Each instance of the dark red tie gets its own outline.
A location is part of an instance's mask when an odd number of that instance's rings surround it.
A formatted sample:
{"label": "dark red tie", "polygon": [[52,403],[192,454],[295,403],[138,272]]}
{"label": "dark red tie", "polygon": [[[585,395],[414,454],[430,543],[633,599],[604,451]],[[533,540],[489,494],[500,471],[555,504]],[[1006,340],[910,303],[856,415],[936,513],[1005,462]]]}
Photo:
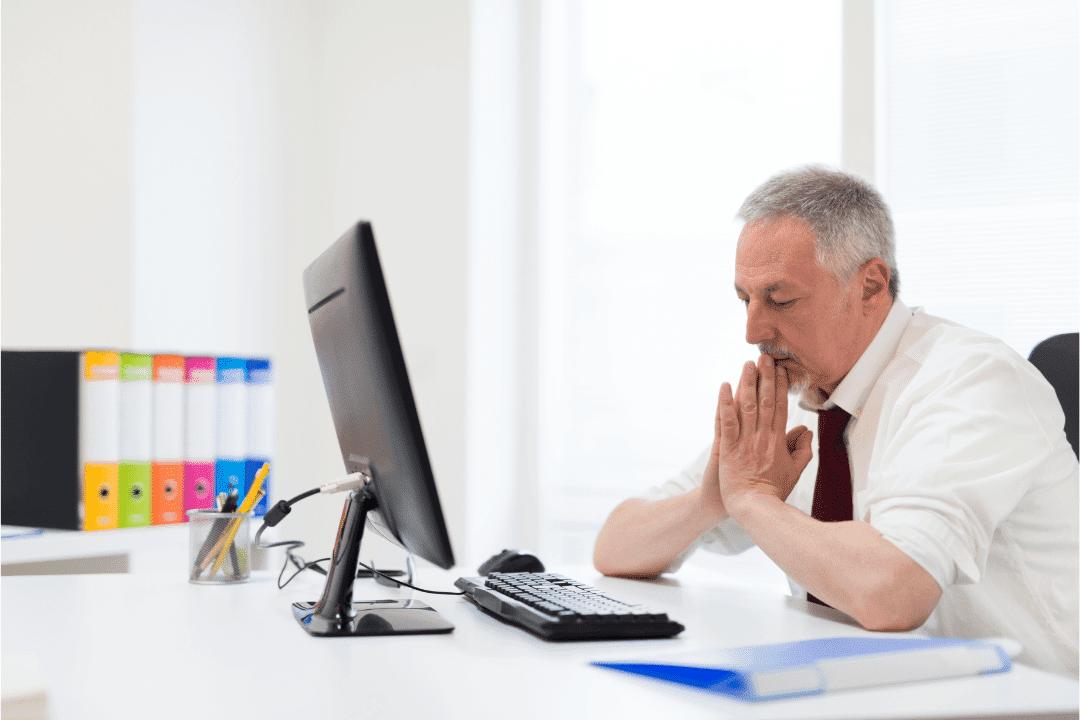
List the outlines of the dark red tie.
{"label": "dark red tie", "polygon": [[[843,433],[852,416],[838,406],[818,412],[818,465],[811,517],[826,522],[853,520],[851,471]],[[827,604],[808,593],[808,601],[823,605]]]}

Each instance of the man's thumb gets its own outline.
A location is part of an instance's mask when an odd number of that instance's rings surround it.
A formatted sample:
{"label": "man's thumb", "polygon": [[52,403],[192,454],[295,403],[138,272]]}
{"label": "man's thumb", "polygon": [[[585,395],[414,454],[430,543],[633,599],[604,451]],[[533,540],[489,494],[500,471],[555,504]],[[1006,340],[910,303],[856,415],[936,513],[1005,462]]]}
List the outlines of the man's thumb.
{"label": "man's thumb", "polygon": [[813,432],[804,426],[798,426],[787,433],[786,439],[788,450],[800,474],[809,462],[812,456],[812,444]]}

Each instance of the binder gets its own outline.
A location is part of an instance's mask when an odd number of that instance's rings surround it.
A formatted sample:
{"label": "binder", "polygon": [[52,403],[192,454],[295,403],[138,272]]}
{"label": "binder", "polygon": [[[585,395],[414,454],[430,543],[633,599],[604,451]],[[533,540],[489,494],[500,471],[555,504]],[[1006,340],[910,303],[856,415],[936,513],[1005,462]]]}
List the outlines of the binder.
{"label": "binder", "polygon": [[[245,378],[247,383],[248,409],[248,425],[244,491],[240,494],[245,497],[251,489],[256,474],[264,463],[271,463],[274,423],[274,399],[272,381],[272,365],[270,360],[265,358],[256,358],[247,360]],[[254,512],[256,516],[264,515],[270,503],[272,467],[271,471],[263,481],[262,488],[265,493],[255,507]]]}
{"label": "binder", "polygon": [[184,392],[185,364],[183,356],[159,354],[153,357],[153,433],[151,475],[151,524],[169,524],[185,521],[183,489]]}
{"label": "binder", "polygon": [[119,431],[120,390],[119,385],[119,353],[108,351],[88,351],[81,354],[81,379],[79,398],[79,433],[77,443],[80,455],[82,494],[82,528],[88,530],[114,529],[119,525],[119,460],[120,454]]}
{"label": "binder", "polygon": [[3,479],[3,501],[0,507],[0,521],[5,525],[71,529],[82,529],[81,456],[79,450],[79,398],[82,381],[82,360],[79,352],[43,352],[3,350],[0,354],[0,386],[3,392],[0,407],[0,473]]}
{"label": "binder", "polygon": [[0,520],[3,524],[46,528],[95,530],[117,527],[119,373],[119,357],[116,352],[42,351],[4,350],[0,355],[0,382],[3,394],[0,410],[0,472],[3,476],[3,502],[0,508]]}
{"label": "binder", "polygon": [[151,474],[153,406],[152,375],[152,359],[150,355],[124,352],[119,355],[119,460],[118,527],[139,527],[149,525],[151,518]]}
{"label": "binder", "polygon": [[634,662],[598,662],[593,664],[600,667],[675,683],[748,701],[759,701],[818,694],[825,692],[970,675],[1006,672],[1011,668],[1011,656],[1019,653],[1016,642],[913,637],[835,637],[793,642],[715,650]]}
{"label": "binder", "polygon": [[234,357],[218,357],[217,362],[217,434],[215,474],[215,494],[228,493],[235,489],[240,495],[243,491],[245,482],[245,461],[247,446],[247,397],[245,379],[246,363],[243,359]]}
{"label": "binder", "polygon": [[216,362],[214,357],[186,357],[185,362],[184,408],[184,510],[213,508],[214,504],[214,466],[216,451],[217,418],[216,395]]}

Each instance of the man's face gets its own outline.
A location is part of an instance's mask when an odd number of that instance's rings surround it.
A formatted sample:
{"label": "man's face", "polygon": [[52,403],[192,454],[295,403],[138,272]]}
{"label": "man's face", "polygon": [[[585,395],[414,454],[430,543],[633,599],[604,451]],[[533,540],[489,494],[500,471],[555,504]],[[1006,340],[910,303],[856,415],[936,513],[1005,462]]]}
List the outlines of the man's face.
{"label": "man's face", "polygon": [[787,372],[793,389],[818,388],[830,395],[866,348],[861,341],[863,323],[858,276],[842,285],[816,261],[813,229],[803,221],[790,217],[782,218],[745,225],[738,242],[735,269],[735,290],[747,309],[746,342],[759,346],[762,353],[772,355]]}

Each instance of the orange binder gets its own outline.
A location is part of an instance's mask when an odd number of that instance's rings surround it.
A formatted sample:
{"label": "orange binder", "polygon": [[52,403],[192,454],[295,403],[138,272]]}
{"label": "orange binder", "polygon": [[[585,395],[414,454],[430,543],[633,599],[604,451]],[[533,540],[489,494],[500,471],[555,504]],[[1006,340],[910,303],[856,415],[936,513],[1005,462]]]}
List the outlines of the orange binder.
{"label": "orange binder", "polygon": [[118,527],[119,513],[119,377],[119,352],[85,351],[81,356],[81,380],[79,390],[79,446],[82,494],[82,525],[85,530],[112,529]]}
{"label": "orange binder", "polygon": [[180,355],[155,355],[153,359],[153,379],[154,409],[152,466],[151,517],[152,524],[171,524],[185,521],[183,482],[183,440],[185,360]]}

